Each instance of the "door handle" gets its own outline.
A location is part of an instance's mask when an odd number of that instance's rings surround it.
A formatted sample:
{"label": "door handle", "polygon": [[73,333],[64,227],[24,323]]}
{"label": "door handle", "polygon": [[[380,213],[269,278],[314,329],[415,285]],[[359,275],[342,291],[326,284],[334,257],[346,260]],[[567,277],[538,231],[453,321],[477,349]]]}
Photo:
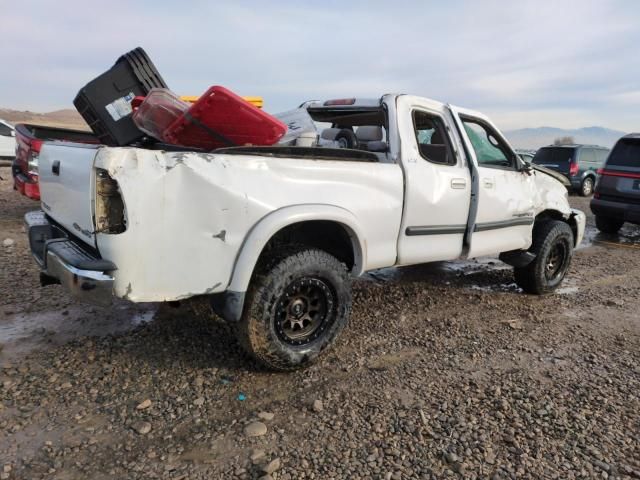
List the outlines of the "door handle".
{"label": "door handle", "polygon": [[60,174],[60,161],[58,160],[54,160],[56,161],[53,161],[51,169],[52,173],[57,176]]}
{"label": "door handle", "polygon": [[454,189],[465,189],[466,187],[466,180],[461,178],[455,178],[451,180],[451,188]]}
{"label": "door handle", "polygon": [[493,188],[494,185],[493,180],[485,178],[484,180],[483,178],[483,186],[486,188]]}

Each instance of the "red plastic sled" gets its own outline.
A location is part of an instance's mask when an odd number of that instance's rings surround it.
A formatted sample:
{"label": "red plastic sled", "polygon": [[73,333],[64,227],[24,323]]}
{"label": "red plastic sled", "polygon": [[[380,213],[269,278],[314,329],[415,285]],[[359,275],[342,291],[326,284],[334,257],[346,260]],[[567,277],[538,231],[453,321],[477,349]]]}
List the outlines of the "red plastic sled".
{"label": "red plastic sled", "polygon": [[209,89],[182,115],[177,119],[164,131],[162,136],[164,141],[174,144],[211,150],[222,147],[250,145],[273,145],[284,136],[287,130],[287,126],[279,120],[254,106],[239,96],[221,86],[214,86]]}

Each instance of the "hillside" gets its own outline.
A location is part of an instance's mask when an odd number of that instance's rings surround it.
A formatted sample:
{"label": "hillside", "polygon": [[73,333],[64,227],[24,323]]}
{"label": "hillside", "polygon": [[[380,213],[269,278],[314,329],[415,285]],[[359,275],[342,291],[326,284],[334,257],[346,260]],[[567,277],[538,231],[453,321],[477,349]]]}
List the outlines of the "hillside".
{"label": "hillside", "polygon": [[0,108],[0,118],[10,123],[29,123],[52,126],[67,127],[88,130],[89,128],[81,116],[74,109],[66,109],[54,111],[46,113],[39,113],[28,111],[22,111]]}
{"label": "hillside", "polygon": [[552,144],[556,138],[569,136],[573,137],[576,143],[592,144],[611,147],[625,132],[595,126],[576,129],[565,129],[550,127],[528,128],[506,131],[504,133],[508,140],[515,148],[528,149],[536,149],[542,146]]}

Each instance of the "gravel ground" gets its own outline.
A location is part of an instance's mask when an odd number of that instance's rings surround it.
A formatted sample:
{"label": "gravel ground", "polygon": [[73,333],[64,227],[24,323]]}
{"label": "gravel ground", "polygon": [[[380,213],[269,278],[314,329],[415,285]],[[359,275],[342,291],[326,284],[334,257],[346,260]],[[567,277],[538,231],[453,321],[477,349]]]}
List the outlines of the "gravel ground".
{"label": "gravel ground", "polygon": [[[591,217],[586,244],[575,255],[571,272],[559,293],[543,297],[523,295],[513,283],[512,271],[497,261],[449,263],[375,272],[356,282],[352,322],[333,349],[316,364],[303,371],[281,375],[262,371],[244,358],[224,322],[194,316],[189,307],[118,304],[110,309],[79,305],[58,286],[38,287],[38,272],[28,252],[20,217],[37,204],[10,191],[10,170],[1,167],[0,196],[0,416],[0,479],[206,478],[273,479],[576,478],[640,478],[640,268],[640,229],[627,226],[620,237],[596,235]],[[572,197],[572,204],[588,212],[588,200]]]}

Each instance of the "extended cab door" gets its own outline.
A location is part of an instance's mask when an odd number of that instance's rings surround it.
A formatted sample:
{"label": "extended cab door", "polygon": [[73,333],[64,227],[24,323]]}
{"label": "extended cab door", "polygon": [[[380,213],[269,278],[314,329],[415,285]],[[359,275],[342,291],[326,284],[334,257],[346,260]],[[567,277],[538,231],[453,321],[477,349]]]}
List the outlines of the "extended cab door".
{"label": "extended cab door", "polygon": [[398,243],[398,264],[413,264],[439,260],[457,259],[462,253],[464,236],[469,212],[471,188],[470,171],[461,150],[461,146],[450,111],[442,104],[411,96],[398,96],[397,101],[397,119],[401,150],[401,162],[405,179],[405,196],[403,217]]}
{"label": "extended cab door", "polygon": [[467,256],[471,258],[486,255],[495,255],[502,252],[520,249],[527,249],[531,244],[534,219],[535,189],[534,176],[520,170],[520,163],[515,153],[501,134],[488,118],[476,112],[451,107],[465,144],[466,149],[474,164],[477,177],[477,204],[473,206],[469,227],[470,242]]}

